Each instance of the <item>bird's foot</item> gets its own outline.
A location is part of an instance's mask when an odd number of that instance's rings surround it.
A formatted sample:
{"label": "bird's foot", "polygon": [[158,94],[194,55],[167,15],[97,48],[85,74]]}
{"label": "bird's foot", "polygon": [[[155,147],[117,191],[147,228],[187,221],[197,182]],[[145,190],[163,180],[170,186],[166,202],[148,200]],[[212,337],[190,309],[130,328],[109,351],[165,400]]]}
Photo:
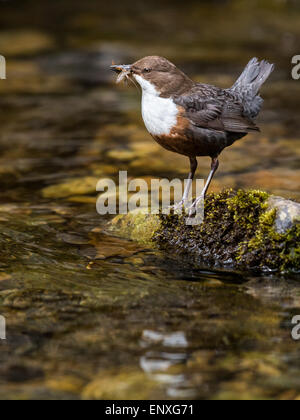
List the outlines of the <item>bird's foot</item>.
{"label": "bird's foot", "polygon": [[170,206],[169,208],[175,212],[178,211],[184,211],[185,208],[188,208],[186,207],[187,203],[185,200],[181,200],[180,202]]}
{"label": "bird's foot", "polygon": [[199,206],[203,203],[204,203],[205,197],[205,195],[203,194],[196,199],[188,210],[188,213],[190,218],[195,216],[197,214],[197,210]]}

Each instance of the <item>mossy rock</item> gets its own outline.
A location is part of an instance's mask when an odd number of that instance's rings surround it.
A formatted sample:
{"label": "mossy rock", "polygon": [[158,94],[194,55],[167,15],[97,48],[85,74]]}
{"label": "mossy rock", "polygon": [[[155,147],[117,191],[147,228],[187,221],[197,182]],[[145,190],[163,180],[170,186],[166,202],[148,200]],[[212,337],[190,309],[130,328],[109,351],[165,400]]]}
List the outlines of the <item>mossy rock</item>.
{"label": "mossy rock", "polygon": [[120,235],[145,244],[153,245],[190,257],[201,265],[233,267],[237,268],[258,269],[262,271],[300,271],[300,204],[278,197],[269,196],[267,193],[259,191],[237,191],[227,190],[218,194],[214,193],[207,196],[205,203],[205,219],[201,225],[191,226],[186,225],[186,216],[173,213],[169,215],[151,215],[137,212],[126,215],[119,215],[112,221],[111,228]]}
{"label": "mossy rock", "polygon": [[119,215],[114,218],[110,225],[111,230],[118,232],[121,236],[125,237],[146,245],[154,245],[156,241],[155,234],[160,231],[163,227],[163,221],[160,215],[155,215],[147,214],[144,212],[132,212],[126,215]]}

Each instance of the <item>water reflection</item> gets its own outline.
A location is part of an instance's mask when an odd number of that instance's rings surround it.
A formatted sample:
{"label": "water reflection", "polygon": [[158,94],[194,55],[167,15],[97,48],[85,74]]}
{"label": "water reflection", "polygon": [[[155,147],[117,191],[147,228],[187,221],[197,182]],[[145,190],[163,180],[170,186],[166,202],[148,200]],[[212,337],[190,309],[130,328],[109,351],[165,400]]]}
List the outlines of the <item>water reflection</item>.
{"label": "water reflection", "polygon": [[143,346],[148,346],[149,343],[160,343],[164,346],[167,347],[184,348],[188,346],[188,343],[184,332],[180,332],[182,331],[167,334],[163,334],[159,332],[149,330],[145,330],[143,333],[141,344]]}
{"label": "water reflection", "polygon": [[[0,344],[0,398],[44,399],[231,398],[280,398],[297,399],[300,394],[298,345],[290,339],[290,321],[299,309],[299,277],[257,277],[252,274],[195,266],[191,263],[113,236],[107,229],[108,219],[99,217],[95,210],[97,180],[108,177],[117,179],[119,170],[128,170],[130,176],[142,178],[149,182],[150,177],[186,177],[186,159],[161,150],[146,133],[140,117],[140,95],[133,89],[114,85],[113,77],[107,69],[111,62],[129,62],[153,52],[167,56],[197,80],[229,86],[251,56],[258,54],[277,63],[277,71],[264,92],[266,101],[261,134],[247,138],[223,154],[221,170],[213,187],[257,187],[288,197],[299,198],[299,84],[290,80],[290,58],[299,42],[299,10],[296,4],[290,14],[291,2],[263,2],[251,2],[251,12],[237,1],[189,2],[183,11],[181,2],[167,1],[158,14],[152,2],[128,2],[117,6],[93,1],[83,4],[76,0],[29,2],[17,9],[12,2],[1,3],[0,52],[7,56],[8,78],[1,82],[0,201],[0,314],[7,318],[7,341]],[[198,176],[207,175],[209,162],[202,159]],[[39,24],[32,25],[33,14]],[[219,30],[212,30],[212,22]]]}
{"label": "water reflection", "polygon": [[141,359],[140,364],[141,368],[147,373],[151,373],[169,370],[168,369],[172,366],[185,361],[187,357],[185,354],[164,353],[148,352]]}
{"label": "water reflection", "polygon": [[[183,349],[188,348],[188,342],[185,333],[181,331],[169,333],[163,333],[156,331],[148,330],[144,330],[140,344],[142,348],[146,348],[147,350],[140,360],[140,366],[144,372],[148,374],[150,378],[164,385],[166,389],[166,394],[171,398],[194,398],[195,392],[192,388],[188,389],[188,381],[186,375],[179,372],[184,370],[184,366],[188,359],[189,355],[189,351],[183,352]],[[177,368],[172,373],[172,367]]]}

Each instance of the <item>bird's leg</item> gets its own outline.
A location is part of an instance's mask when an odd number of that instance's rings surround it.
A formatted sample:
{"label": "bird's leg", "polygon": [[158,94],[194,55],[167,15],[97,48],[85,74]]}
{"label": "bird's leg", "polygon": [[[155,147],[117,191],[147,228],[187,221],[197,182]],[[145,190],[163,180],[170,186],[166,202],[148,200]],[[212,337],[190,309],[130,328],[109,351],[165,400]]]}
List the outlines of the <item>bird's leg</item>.
{"label": "bird's leg", "polygon": [[190,171],[182,199],[179,203],[174,206],[174,209],[178,209],[185,205],[188,201],[189,197],[189,195],[193,182],[196,170],[197,170],[198,164],[197,159],[195,158],[190,158]]}
{"label": "bird's leg", "polygon": [[190,158],[190,172],[188,177],[188,181],[185,188],[181,203],[184,204],[188,201],[189,195],[193,182],[196,170],[197,170],[198,164],[197,159],[195,158]]}
{"label": "bird's leg", "polygon": [[213,158],[212,161],[211,167],[211,171],[209,175],[208,179],[202,192],[200,196],[195,200],[190,209],[189,216],[192,217],[196,212],[197,207],[199,204],[205,197],[209,187],[214,176],[219,167],[219,162],[218,158]]}

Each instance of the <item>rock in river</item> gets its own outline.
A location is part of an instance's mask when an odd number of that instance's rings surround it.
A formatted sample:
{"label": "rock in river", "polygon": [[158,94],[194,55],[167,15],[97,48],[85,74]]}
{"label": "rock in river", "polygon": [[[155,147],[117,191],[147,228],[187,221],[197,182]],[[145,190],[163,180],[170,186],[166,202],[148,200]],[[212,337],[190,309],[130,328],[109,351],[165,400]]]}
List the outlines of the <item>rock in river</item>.
{"label": "rock in river", "polygon": [[167,215],[154,215],[138,212],[117,216],[111,224],[111,228],[119,235],[153,246],[157,246],[187,258],[192,258],[195,264],[224,267],[232,267],[265,271],[300,271],[300,204],[283,198],[271,196],[264,192],[254,190],[246,191],[240,190],[236,192],[229,189],[218,194],[214,193],[207,196],[205,204],[205,219],[201,225],[191,226],[186,225],[186,216],[174,213]]}

